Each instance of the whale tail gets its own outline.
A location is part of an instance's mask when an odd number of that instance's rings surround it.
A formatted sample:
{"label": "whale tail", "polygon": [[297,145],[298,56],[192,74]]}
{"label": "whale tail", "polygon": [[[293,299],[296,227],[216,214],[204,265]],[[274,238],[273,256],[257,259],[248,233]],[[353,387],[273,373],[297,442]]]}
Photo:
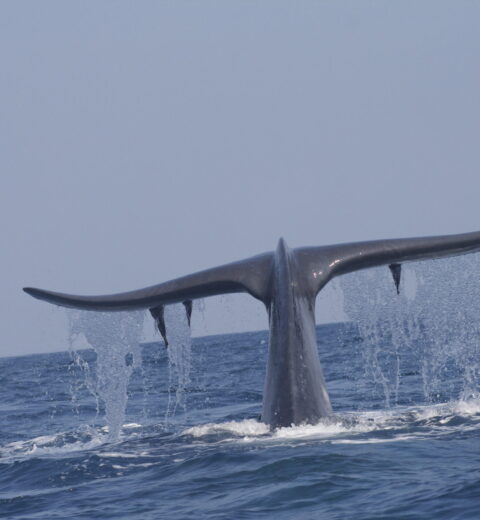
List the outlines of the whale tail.
{"label": "whale tail", "polygon": [[[56,305],[86,310],[103,311],[121,311],[141,309],[151,309],[157,323],[161,328],[161,306],[178,302],[191,302],[185,304],[188,314],[193,299],[229,293],[245,292],[260,300],[268,307],[272,296],[272,271],[274,267],[274,253],[270,252],[240,261],[210,269],[145,288],[128,292],[101,296],[79,296],[26,287],[24,291],[33,297]],[[296,271],[302,285],[308,294],[314,297],[333,277],[371,267],[386,265],[390,267],[397,290],[399,290],[401,263],[459,255],[480,251],[480,232],[462,234],[433,237],[382,240],[315,247],[306,247],[293,250],[297,267]]]}
{"label": "whale tail", "polygon": [[227,293],[246,292],[265,303],[269,316],[270,337],[262,409],[262,421],[274,428],[306,423],[314,423],[333,412],[321,367],[316,340],[314,307],[316,295],[333,277],[358,270],[381,265],[389,265],[398,293],[401,273],[401,263],[470,253],[480,250],[480,233],[439,237],[390,240],[305,248],[290,250],[281,238],[276,251],[172,280],[161,284],[130,292],[104,296],[77,296],[29,288],[23,289],[34,297],[58,305],[96,311],[118,311],[149,308],[167,346],[168,342],[164,319],[164,305],[182,301],[189,317],[193,299]]}

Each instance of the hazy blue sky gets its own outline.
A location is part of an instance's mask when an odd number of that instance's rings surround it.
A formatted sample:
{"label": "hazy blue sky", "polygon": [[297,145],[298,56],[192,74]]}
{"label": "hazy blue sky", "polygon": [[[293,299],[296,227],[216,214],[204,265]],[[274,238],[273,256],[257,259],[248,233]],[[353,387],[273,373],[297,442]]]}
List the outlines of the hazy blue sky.
{"label": "hazy blue sky", "polygon": [[[4,1],[0,2],[0,220],[1,224],[0,289],[1,355],[58,349],[65,346],[65,314],[20,292],[27,285],[85,294],[115,292],[143,286],[275,248],[279,235],[295,246],[379,238],[464,232],[479,229],[480,181],[480,1],[246,1]],[[248,304],[248,297],[230,299],[231,312],[222,314],[220,303],[207,308],[207,331],[214,332],[230,325],[231,315],[243,315],[239,328],[258,328],[267,324],[259,303]]]}

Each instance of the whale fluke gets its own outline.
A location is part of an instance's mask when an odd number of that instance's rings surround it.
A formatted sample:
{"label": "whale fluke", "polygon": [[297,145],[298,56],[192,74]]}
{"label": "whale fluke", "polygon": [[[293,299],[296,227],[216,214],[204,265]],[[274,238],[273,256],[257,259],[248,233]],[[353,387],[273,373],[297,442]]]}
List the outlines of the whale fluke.
{"label": "whale fluke", "polygon": [[396,263],[388,265],[391,272],[395,285],[397,293],[398,296],[400,293],[399,287],[401,278],[401,265],[402,264]]}
{"label": "whale fluke", "polygon": [[265,253],[248,259],[199,272],[163,283],[141,289],[118,294],[99,296],[81,296],[48,291],[28,287],[23,290],[35,298],[60,306],[86,310],[103,311],[121,311],[153,308],[163,304],[179,303],[189,300],[230,293],[246,292],[264,302],[268,299],[268,286],[273,257],[273,253]]}
{"label": "whale fluke", "polygon": [[95,311],[119,311],[149,308],[166,343],[167,339],[163,315],[164,305],[183,301],[190,322],[193,299],[228,293],[246,292],[264,303],[269,317],[270,337],[263,403],[262,420],[272,428],[316,422],[321,418],[333,413],[320,363],[316,341],[315,316],[315,300],[319,291],[334,277],[367,268],[385,265],[390,267],[398,294],[402,263],[472,253],[480,250],[480,232],[445,236],[371,241],[316,247],[290,249],[281,238],[275,251],[241,261],[210,269],[139,290],[104,296],[78,296],[30,288],[23,289],[31,296],[57,305]]}

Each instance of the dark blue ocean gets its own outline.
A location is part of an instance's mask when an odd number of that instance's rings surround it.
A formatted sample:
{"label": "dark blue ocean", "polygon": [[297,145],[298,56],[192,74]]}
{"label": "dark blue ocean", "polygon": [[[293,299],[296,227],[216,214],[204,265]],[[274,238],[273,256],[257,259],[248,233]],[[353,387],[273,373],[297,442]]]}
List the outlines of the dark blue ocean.
{"label": "dark blue ocean", "polygon": [[143,318],[121,318],[107,326],[86,322],[79,314],[71,317],[71,336],[82,333],[95,348],[0,359],[0,517],[8,519],[217,519],[306,518],[371,520],[376,519],[480,519],[480,425],[478,308],[450,302],[444,308],[439,294],[422,296],[422,284],[428,284],[428,274],[417,272],[416,293],[405,294],[403,303],[379,293],[370,293],[370,307],[352,305],[370,278],[349,287],[344,305],[353,321],[317,327],[320,355],[336,416],[318,424],[293,427],[271,432],[259,421],[269,333],[259,332],[197,338],[189,342],[181,322],[173,332],[170,350],[162,342],[133,345]]}

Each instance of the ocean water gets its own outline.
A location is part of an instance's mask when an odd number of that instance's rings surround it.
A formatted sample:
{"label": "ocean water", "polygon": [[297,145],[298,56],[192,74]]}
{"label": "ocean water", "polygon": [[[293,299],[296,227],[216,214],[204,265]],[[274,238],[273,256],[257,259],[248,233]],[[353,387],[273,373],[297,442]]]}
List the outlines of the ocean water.
{"label": "ocean water", "polygon": [[[258,332],[191,339],[180,307],[172,307],[166,317],[172,345],[167,350],[162,342],[139,344],[144,315],[78,313],[70,316],[72,343],[82,333],[93,349],[0,359],[0,518],[13,519],[157,519],[161,518],[192,519],[320,518],[325,519],[480,519],[480,468],[479,319],[471,299],[444,302],[441,295],[422,288],[429,285],[429,276],[438,277],[436,272],[416,270],[406,274],[403,296],[395,297],[391,282],[383,283],[382,274],[375,273],[368,306],[358,303],[366,284],[372,285],[372,274],[346,279],[341,293],[350,322],[318,326],[317,331],[320,352],[335,415],[319,423],[270,431],[259,421],[269,333]],[[464,282],[461,277],[445,291],[452,294],[465,283],[470,287],[467,268]]]}

